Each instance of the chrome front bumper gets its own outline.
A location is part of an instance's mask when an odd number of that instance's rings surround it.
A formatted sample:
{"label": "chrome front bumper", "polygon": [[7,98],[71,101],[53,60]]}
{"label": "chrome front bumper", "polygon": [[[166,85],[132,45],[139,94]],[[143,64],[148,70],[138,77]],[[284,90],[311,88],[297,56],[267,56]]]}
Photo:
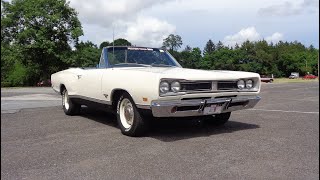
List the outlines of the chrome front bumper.
{"label": "chrome front bumper", "polygon": [[200,116],[218,114],[228,112],[245,109],[252,108],[260,101],[261,97],[259,96],[241,96],[243,97],[238,97],[207,99],[184,100],[164,101],[151,101],[151,109],[153,116],[158,117],[177,117],[196,116]]}

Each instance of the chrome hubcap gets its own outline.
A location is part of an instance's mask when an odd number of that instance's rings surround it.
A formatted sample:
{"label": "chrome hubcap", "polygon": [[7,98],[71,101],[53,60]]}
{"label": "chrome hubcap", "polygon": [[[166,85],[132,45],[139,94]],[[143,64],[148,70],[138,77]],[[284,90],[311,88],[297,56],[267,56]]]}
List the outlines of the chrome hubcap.
{"label": "chrome hubcap", "polygon": [[67,90],[63,95],[63,106],[66,107],[64,108],[68,110],[69,108],[68,95]]}
{"label": "chrome hubcap", "polygon": [[134,110],[132,104],[129,99],[126,99],[126,98],[122,100],[120,105],[120,109],[119,114],[120,112],[120,117],[122,125],[126,128],[130,128],[132,126],[134,119]]}

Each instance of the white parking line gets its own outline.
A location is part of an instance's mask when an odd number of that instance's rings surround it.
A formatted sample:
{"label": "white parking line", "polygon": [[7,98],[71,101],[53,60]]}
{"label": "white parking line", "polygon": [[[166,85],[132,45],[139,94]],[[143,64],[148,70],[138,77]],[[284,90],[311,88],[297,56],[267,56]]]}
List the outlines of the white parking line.
{"label": "white parking line", "polygon": [[256,111],[260,111],[275,112],[281,112],[296,113],[311,114],[319,114],[319,112],[312,112],[298,111],[291,111],[279,110],[275,110],[261,109],[248,109],[246,110]]}
{"label": "white parking line", "polygon": [[304,88],[300,88],[288,89],[291,90],[299,90],[303,89],[307,90],[312,89],[318,89],[320,87],[308,87]]}
{"label": "white parking line", "polygon": [[314,100],[316,98],[314,97],[307,97],[310,99],[298,99],[284,98],[275,98],[278,100],[295,101],[301,101],[314,102],[318,102],[319,100],[318,99]]}

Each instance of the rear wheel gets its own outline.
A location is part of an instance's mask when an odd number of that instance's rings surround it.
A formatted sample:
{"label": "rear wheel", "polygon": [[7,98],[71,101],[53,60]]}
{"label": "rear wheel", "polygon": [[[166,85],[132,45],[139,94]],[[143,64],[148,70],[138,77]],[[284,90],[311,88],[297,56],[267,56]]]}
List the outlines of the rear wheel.
{"label": "rear wheel", "polygon": [[62,95],[62,103],[63,109],[66,115],[75,115],[79,113],[80,111],[81,105],[78,104],[74,102],[69,98],[68,91],[65,89],[64,88]]}
{"label": "rear wheel", "polygon": [[272,79],[268,82],[273,83],[273,80]]}
{"label": "rear wheel", "polygon": [[117,120],[122,133],[123,134],[129,136],[139,136],[143,135],[146,130],[146,123],[142,116],[138,110],[130,95],[129,94],[125,92],[120,97],[117,103]]}
{"label": "rear wheel", "polygon": [[206,123],[211,125],[220,126],[228,122],[229,119],[231,115],[231,112],[226,112],[228,113],[223,113],[211,116],[209,117],[211,118],[206,118],[205,121]]}

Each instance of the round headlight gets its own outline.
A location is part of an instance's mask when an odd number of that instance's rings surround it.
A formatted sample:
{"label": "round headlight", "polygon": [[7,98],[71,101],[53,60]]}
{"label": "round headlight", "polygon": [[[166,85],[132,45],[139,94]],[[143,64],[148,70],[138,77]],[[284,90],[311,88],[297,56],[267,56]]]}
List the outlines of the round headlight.
{"label": "round headlight", "polygon": [[169,83],[164,81],[165,82],[161,82],[159,88],[160,92],[163,93],[167,93],[169,90]]}
{"label": "round headlight", "polygon": [[247,80],[246,83],[246,88],[251,89],[253,86],[253,81],[251,80]]}
{"label": "round headlight", "polygon": [[240,89],[244,89],[245,88],[245,84],[244,80],[239,80],[237,83],[238,88]]}
{"label": "round headlight", "polygon": [[171,90],[174,92],[179,92],[181,88],[180,83],[177,81],[175,81],[171,83]]}

